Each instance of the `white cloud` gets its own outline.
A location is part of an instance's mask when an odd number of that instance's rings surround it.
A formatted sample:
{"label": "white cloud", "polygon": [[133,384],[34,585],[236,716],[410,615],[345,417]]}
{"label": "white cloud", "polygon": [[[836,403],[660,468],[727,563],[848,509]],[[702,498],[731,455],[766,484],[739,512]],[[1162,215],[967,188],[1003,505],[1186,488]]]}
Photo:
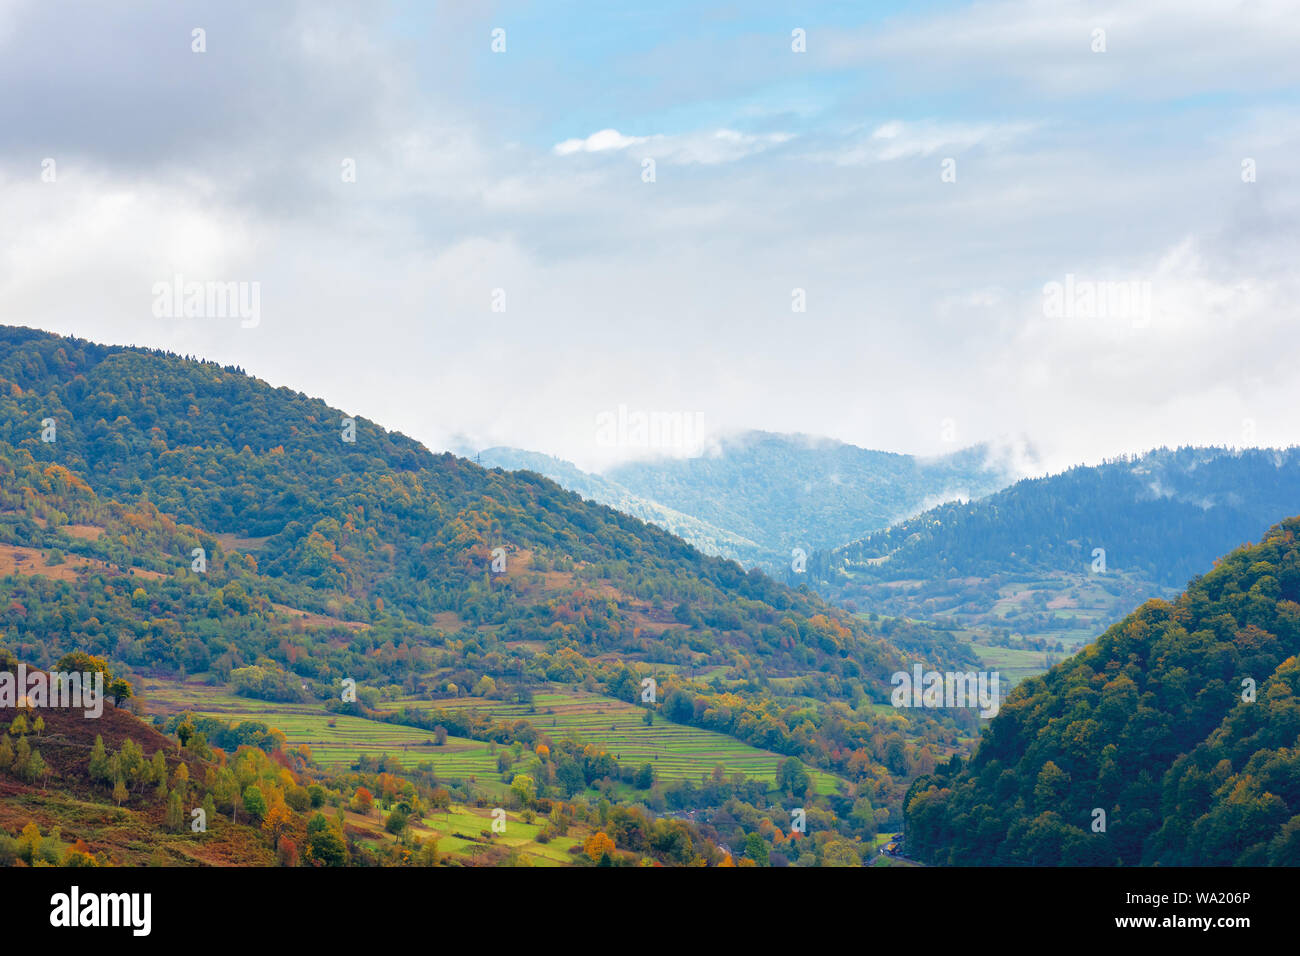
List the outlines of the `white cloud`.
{"label": "white cloud", "polygon": [[[1291,366],[1300,338],[1297,221],[1300,122],[1284,102],[1186,108],[1177,91],[1205,89],[1211,68],[1169,61],[1204,55],[1232,89],[1256,52],[1271,69],[1295,27],[1269,19],[1277,4],[1246,5],[1209,50],[1210,3],[1191,3],[1183,25],[1109,5],[1110,53],[1069,62],[1091,9],[1070,3],[1058,22],[1044,3],[993,3],[935,18],[900,17],[859,36],[821,30],[806,63],[852,69],[869,52],[878,75],[855,74],[868,105],[804,85],[773,98],[818,104],[798,115],[755,115],[767,87],[745,89],[738,108],[715,107],[713,81],[697,84],[698,112],[635,110],[611,92],[599,109],[626,129],[678,129],[638,137],[613,128],[554,144],[509,121],[508,96],[462,69],[456,89],[419,82],[405,48],[339,9],[300,37],[301,22],[273,19],[199,58],[180,45],[167,86],[142,69],[190,21],[161,3],[130,30],[89,7],[83,22],[30,4],[13,17],[0,80],[38,75],[50,42],[73,51],[45,99],[0,103],[0,310],[6,319],[105,341],[145,344],[217,358],[438,444],[461,432],[482,443],[531,447],[598,468],[620,455],[596,443],[595,414],[622,404],[649,412],[699,412],[713,430],[748,427],[834,436],[864,446],[925,453],[946,451],[939,423],[953,418],[959,443],[1025,434],[1054,466],[1177,441],[1232,441],[1250,416],[1262,442],[1300,442],[1300,383]],[[150,286],[178,271],[192,278],[261,281],[262,324],[160,322],[149,314]],[[1065,278],[1150,281],[1156,308],[1148,325],[1047,319],[1042,285]],[[1079,96],[1136,83],[1142,97],[1174,90],[1176,109],[1078,111]],[[978,104],[948,116],[909,107],[926,84],[946,83]],[[588,101],[556,99],[539,128],[594,129]],[[633,157],[690,167],[643,184]],[[963,156],[958,183],[941,183],[936,156]],[[59,182],[40,183],[40,157],[58,157]],[[1241,157],[1258,160],[1259,182],[1240,181]],[[357,158],[357,182],[339,182],[341,158]],[[808,312],[791,312],[791,289],[806,290]],[[1143,58],[1174,71],[1148,83]],[[507,312],[489,310],[495,288],[506,290]],[[1032,103],[1021,111],[1004,107],[1010,93]],[[208,36],[236,35],[238,22]]]}
{"label": "white cloud", "polygon": [[584,139],[567,139],[555,145],[552,150],[556,155],[566,156],[578,153],[595,153],[621,151],[633,146],[641,146],[643,155],[656,159],[664,158],[685,164],[711,165],[739,160],[787,142],[794,138],[793,134],[781,132],[761,134],[748,134],[724,128],[719,130],[669,135],[662,134],[640,137],[626,136],[613,129],[606,129],[592,134]]}
{"label": "white cloud", "polygon": [[709,165],[734,161],[757,154],[791,141],[795,135],[784,132],[761,134],[747,134],[728,129],[719,129],[710,134],[700,134],[674,138],[668,142],[666,154],[677,161]]}
{"label": "white cloud", "polygon": [[[1000,94],[1024,100],[1083,97],[1103,91],[1119,92],[1129,99],[1152,99],[1230,89],[1248,93],[1288,87],[1300,80],[1300,60],[1294,54],[1300,42],[1300,21],[1294,0],[1142,0],[994,0],[920,16],[900,18],[867,28],[830,31],[821,39],[834,65],[888,64],[894,67],[920,66],[912,78],[916,87],[940,84],[962,88],[974,76]],[[1106,52],[1093,53],[1094,30],[1105,30]]]}
{"label": "white cloud", "polygon": [[646,142],[648,137],[625,136],[613,128],[601,130],[583,139],[569,139],[556,144],[553,149],[557,155],[566,155],[582,152],[591,153],[625,149],[629,146]]}
{"label": "white cloud", "polygon": [[978,146],[994,149],[1005,148],[1035,129],[1038,124],[1028,122],[975,124],[943,122],[930,119],[913,121],[892,120],[876,127],[869,134],[850,138],[847,144],[828,149],[810,151],[809,158],[838,165],[852,166],[935,155],[942,151],[956,154]]}

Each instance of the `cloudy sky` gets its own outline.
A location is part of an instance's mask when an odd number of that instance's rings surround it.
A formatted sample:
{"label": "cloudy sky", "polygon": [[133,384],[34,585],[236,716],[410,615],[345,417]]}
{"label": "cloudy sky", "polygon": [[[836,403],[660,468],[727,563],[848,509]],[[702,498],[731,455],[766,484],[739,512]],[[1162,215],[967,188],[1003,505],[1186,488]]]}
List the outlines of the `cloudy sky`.
{"label": "cloudy sky", "polygon": [[[0,320],[114,343],[151,345],[235,364],[441,448],[508,444],[556,454],[592,468],[645,451],[598,429],[602,412],[683,414],[712,434],[750,427],[830,436],[868,447],[928,454],[983,440],[1028,437],[1051,468],[1167,443],[1300,444],[1300,273],[1300,55],[1298,0],[1025,0],[972,3],[410,3],[137,2],[132,4],[0,2]],[[259,318],[156,315],[155,284],[188,281],[258,283]]]}

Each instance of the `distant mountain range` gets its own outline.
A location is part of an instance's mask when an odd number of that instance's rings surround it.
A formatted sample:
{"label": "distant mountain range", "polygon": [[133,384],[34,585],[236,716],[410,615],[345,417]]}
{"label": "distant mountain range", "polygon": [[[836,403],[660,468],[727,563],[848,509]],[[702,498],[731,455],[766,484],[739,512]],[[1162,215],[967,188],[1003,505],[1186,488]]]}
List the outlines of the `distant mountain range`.
{"label": "distant mountain range", "polygon": [[483,450],[479,457],[485,467],[534,471],[583,496],[663,527],[708,553],[732,558],[747,566],[765,565],[774,568],[788,565],[795,547],[808,552],[842,545],[943,502],[981,497],[1006,486],[1019,477],[1012,451],[982,444],[934,459],[864,449],[830,439],[752,431],[727,437],[707,454],[691,458],[665,458],[625,463],[602,474],[590,474],[567,462],[541,454],[502,447]]}
{"label": "distant mountain range", "polygon": [[1300,450],[1182,448],[1162,449],[1037,479],[1026,479],[978,501],[945,504],[847,545],[813,557],[808,570],[819,591],[841,603],[855,603],[888,613],[919,618],[947,618],[965,626],[978,626],[1042,636],[1054,634],[1089,639],[1144,599],[1175,595],[1192,577],[1209,571],[1218,557],[1245,542],[1257,539],[1278,520],[1300,511]]}
{"label": "distant mountain range", "polygon": [[473,456],[486,468],[499,468],[509,471],[530,471],[544,476],[587,500],[602,504],[656,525],[686,540],[707,554],[735,559],[749,568],[771,557],[768,550],[756,542],[654,501],[635,494],[609,478],[583,471],[569,462],[543,454],[506,447],[493,447]]}
{"label": "distant mountain range", "polygon": [[[485,466],[538,472],[586,498],[666,528],[707,553],[729,557],[795,585],[806,583],[834,602],[856,611],[937,623],[961,645],[974,640],[986,662],[1018,677],[1043,671],[1058,654],[1072,652],[1147,599],[1173,596],[1193,577],[1210,569],[1215,559],[1300,509],[1300,450],[1161,449],[1043,477],[1016,480],[1019,462],[1032,459],[1032,452],[981,444],[934,460],[867,450],[833,440],[749,431],[723,440],[708,455],[630,462],[595,475],[553,457],[509,448],[489,448],[478,456]],[[793,573],[790,554],[798,547],[808,554],[804,573]]]}

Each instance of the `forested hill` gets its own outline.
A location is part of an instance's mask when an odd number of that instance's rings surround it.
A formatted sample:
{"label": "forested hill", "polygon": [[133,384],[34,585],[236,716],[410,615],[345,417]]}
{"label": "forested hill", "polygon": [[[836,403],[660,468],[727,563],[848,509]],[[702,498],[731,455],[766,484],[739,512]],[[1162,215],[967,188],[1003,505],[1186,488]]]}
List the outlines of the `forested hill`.
{"label": "forested hill", "polygon": [[[866,623],[813,596],[699,551],[656,527],[590,502],[535,474],[491,471],[450,455],[435,454],[358,416],[352,442],[344,413],[287,388],[275,388],[233,369],[144,349],[109,347],[26,329],[0,328],[0,545],[8,546],[0,571],[0,604],[9,604],[2,641],[22,657],[41,665],[76,647],[128,668],[212,673],[222,681],[253,666],[260,695],[328,694],[343,676],[408,687],[519,686],[562,681],[631,701],[644,674],[659,680],[658,706],[674,720],[713,729],[879,786],[880,803],[896,802],[897,775],[927,740],[955,740],[952,720],[878,714],[873,705],[888,700],[888,676],[909,657],[898,648],[940,647],[929,630],[903,622]],[[911,727],[919,729],[904,753],[898,730]],[[203,548],[206,571],[193,572],[195,548]]]}
{"label": "forested hill", "polygon": [[1209,569],[1217,556],[1258,537],[1279,520],[1300,511],[1300,450],[1182,448],[1164,449],[1036,479],[1026,479],[976,502],[946,504],[837,550],[815,554],[808,564],[809,579],[820,593],[840,603],[916,619],[943,622],[978,636],[981,641],[1013,647],[1069,650],[1086,642],[1149,598],[1173,598],[1190,578]]}
{"label": "forested hill", "polygon": [[[439,612],[451,611],[531,636],[557,626],[579,644],[613,647],[634,640],[616,621],[617,596],[598,594],[593,585],[604,584],[673,610],[683,603],[681,623],[725,644],[729,633],[742,643],[758,638],[768,616],[774,628],[785,613],[804,620],[820,615],[848,629],[835,635],[859,666],[891,652],[844,615],[836,615],[818,600],[700,553],[667,533],[607,508],[591,505],[537,475],[492,472],[450,455],[435,456],[415,442],[357,417],[354,442],[344,441],[345,414],[289,389],[276,389],[231,369],[140,350],[104,347],[12,328],[0,335],[4,412],[0,419],[0,441],[42,463],[62,466],[102,497],[147,501],[161,512],[216,535],[258,539],[255,563],[261,574],[308,586],[334,599],[331,609],[345,619],[371,620],[378,603],[415,621],[431,623]],[[581,629],[519,613],[519,596],[489,575],[493,548],[506,548],[505,562],[574,576],[571,597],[595,612]],[[53,442],[41,440],[46,419],[57,427]],[[127,565],[132,557],[125,546],[109,544]],[[773,646],[771,657],[789,658],[788,649]]]}
{"label": "forested hill", "polygon": [[1026,479],[976,502],[945,504],[831,553],[828,563],[833,572],[843,566],[849,576],[897,580],[914,577],[939,579],[1028,570],[1090,570],[1097,547],[1105,550],[1106,569],[1140,573],[1160,585],[1179,587],[1225,552],[1257,537],[1282,518],[1300,511],[1300,450],[1190,448],[1164,449],[1038,479]]}
{"label": "forested hill", "polygon": [[964,865],[1142,864],[1185,865],[1300,865],[1300,602],[1300,519],[1292,518],[1271,530],[1260,544],[1233,552],[1171,604],[1153,599],[1078,655],[1015,688],[989,726],[968,767],[954,761],[914,782],[905,804],[907,853],[928,862]]}

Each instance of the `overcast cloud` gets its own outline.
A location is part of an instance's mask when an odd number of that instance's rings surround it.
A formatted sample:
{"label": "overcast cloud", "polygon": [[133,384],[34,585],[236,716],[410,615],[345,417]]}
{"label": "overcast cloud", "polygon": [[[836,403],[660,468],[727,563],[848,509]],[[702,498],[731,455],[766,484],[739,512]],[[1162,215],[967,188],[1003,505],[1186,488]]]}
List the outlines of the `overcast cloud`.
{"label": "overcast cloud", "polygon": [[[868,447],[928,454],[979,441],[1028,437],[1051,468],[1169,443],[1300,444],[1299,303],[1300,9],[1295,2],[1023,2],[824,5],[815,16],[777,5],[563,4],[186,3],[0,3],[0,322],[202,355],[316,396],[432,446],[515,444],[596,468],[644,450],[602,441],[597,416],[616,409],[697,416],[712,435],[744,427],[825,435]],[[152,287],[174,277],[261,283],[261,320],[155,317]],[[1069,282],[1147,291],[1151,308],[1052,314],[1044,285]],[[206,53],[191,52],[193,28],[206,30]],[[807,53],[791,51],[793,29],[806,30]],[[493,29],[505,29],[506,52],[492,53]],[[55,160],[56,180],[43,181],[43,160]]]}

